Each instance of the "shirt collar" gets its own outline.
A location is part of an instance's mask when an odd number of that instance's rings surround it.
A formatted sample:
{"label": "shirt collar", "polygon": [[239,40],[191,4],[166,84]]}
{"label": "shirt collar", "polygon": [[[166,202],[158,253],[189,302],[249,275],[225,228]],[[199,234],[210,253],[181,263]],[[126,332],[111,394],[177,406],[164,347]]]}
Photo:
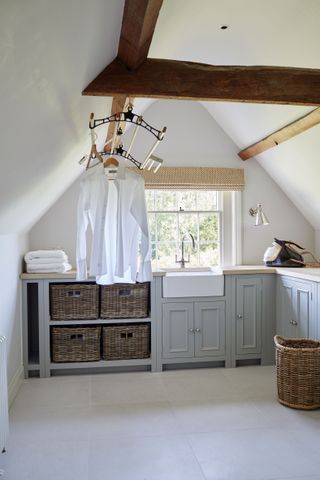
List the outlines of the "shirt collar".
{"label": "shirt collar", "polygon": [[[125,179],[126,177],[126,170],[124,165],[120,163],[119,162],[119,166],[115,168],[117,168],[117,172],[115,178],[115,180]],[[102,163],[97,166],[96,174],[100,176],[101,175],[105,175],[104,168],[103,164]]]}

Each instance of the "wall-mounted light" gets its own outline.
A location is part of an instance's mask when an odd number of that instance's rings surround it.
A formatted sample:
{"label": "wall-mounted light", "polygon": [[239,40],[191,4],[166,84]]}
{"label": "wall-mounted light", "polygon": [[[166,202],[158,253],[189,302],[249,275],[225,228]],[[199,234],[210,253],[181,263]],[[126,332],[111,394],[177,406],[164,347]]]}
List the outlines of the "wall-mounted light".
{"label": "wall-mounted light", "polygon": [[258,203],[256,207],[254,208],[250,208],[249,210],[249,214],[254,217],[255,217],[255,226],[269,225],[270,223],[267,217],[263,211],[262,209],[262,205]]}

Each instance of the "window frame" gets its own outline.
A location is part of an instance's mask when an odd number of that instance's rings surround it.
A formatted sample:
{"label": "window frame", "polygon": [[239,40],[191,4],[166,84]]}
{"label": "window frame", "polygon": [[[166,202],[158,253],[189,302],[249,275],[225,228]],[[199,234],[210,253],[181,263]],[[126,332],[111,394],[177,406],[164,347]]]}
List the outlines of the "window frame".
{"label": "window frame", "polygon": [[[224,236],[224,213],[223,209],[224,201],[224,192],[217,190],[206,190],[216,193],[216,209],[204,210],[179,209],[171,210],[147,210],[148,218],[149,220],[149,215],[155,215],[155,239],[150,242],[156,245],[156,253],[158,249],[158,245],[175,245],[176,255],[181,256],[181,242],[179,224],[180,215],[197,214],[197,237],[196,241],[197,247],[197,265],[192,266],[196,268],[201,268],[200,261],[200,246],[207,244],[217,245],[218,254],[219,260],[217,265],[205,265],[208,267],[218,267],[223,264],[224,252],[223,240]],[[158,228],[157,215],[160,214],[172,214],[177,216],[177,240],[169,241],[158,241]],[[217,217],[218,227],[218,239],[210,241],[201,241],[199,233],[200,221],[199,216],[202,214],[212,214]],[[196,192],[200,190],[190,188],[189,190],[173,189],[150,189],[146,188],[146,191],[177,192]],[[158,265],[157,252],[156,255],[156,259],[151,261],[153,262],[155,268],[168,268],[177,266],[174,256],[172,259],[172,265],[164,267]],[[191,244],[191,239],[186,241],[185,244]],[[154,201],[154,208],[156,205]]]}

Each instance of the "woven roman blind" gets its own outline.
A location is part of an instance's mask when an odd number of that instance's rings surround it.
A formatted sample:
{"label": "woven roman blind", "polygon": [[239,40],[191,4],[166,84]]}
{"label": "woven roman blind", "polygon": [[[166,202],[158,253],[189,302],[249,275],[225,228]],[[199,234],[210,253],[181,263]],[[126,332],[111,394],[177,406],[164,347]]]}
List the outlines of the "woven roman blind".
{"label": "woven roman blind", "polygon": [[145,183],[145,188],[150,189],[168,190],[172,189],[179,190],[217,190],[224,191],[229,190],[236,191],[240,191],[244,190],[244,169],[228,168],[202,167],[161,167],[157,173],[147,170],[139,170],[133,167],[133,171],[143,176]]}

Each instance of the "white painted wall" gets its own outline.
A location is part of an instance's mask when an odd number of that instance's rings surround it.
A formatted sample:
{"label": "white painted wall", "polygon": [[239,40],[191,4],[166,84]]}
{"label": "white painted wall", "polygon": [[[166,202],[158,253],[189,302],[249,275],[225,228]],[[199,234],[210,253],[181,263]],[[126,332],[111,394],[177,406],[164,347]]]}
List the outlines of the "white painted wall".
{"label": "white painted wall", "polygon": [[319,259],[320,257],[320,230],[315,230],[315,254],[317,259]]}
{"label": "white painted wall", "polygon": [[8,342],[7,346],[8,362],[8,383],[10,384],[17,371],[21,368],[22,362],[22,352],[21,345],[22,341],[21,330],[21,322],[20,311],[21,307],[20,296],[20,284],[19,275],[22,270],[22,260],[23,254],[28,250],[27,235],[22,234],[18,235],[10,234],[12,235],[0,235],[0,249],[1,267],[0,290],[0,333],[6,336]]}
{"label": "white painted wall", "polygon": [[90,140],[88,133],[88,123],[90,112],[94,111],[97,116],[106,116],[110,113],[111,98],[85,97],[80,93],[116,56],[120,31],[124,0],[55,0],[29,0],[25,2],[18,0],[0,1],[0,112],[1,149],[0,156],[1,167],[0,186],[0,234],[17,233],[30,228],[73,182],[78,175],[77,162],[87,150]]}
{"label": "white painted wall", "polygon": [[76,230],[77,226],[76,222],[77,202],[79,191],[80,179],[77,179],[72,185],[57,201],[39,221],[34,226],[29,233],[30,250],[35,250],[45,248],[51,249],[56,248],[62,249],[69,255],[69,260],[75,269],[75,258]]}
{"label": "white painted wall", "polygon": [[[167,135],[155,153],[165,160],[166,166],[219,166],[245,168],[246,187],[242,197],[243,237],[243,263],[249,264],[262,263],[263,254],[275,236],[282,239],[291,239],[314,251],[314,229],[276,184],[255,160],[244,163],[238,158],[236,146],[201,104],[194,102],[156,101],[144,113],[145,120],[158,128],[166,125],[168,129]],[[76,208],[79,187],[78,179],[30,231],[30,248],[50,248],[60,246],[66,250],[75,266]],[[271,222],[269,226],[257,228],[248,213],[249,208],[257,204],[261,202]],[[137,140],[137,145],[132,153],[134,157],[141,160],[147,151],[146,144]],[[142,136],[146,141],[148,136]],[[128,138],[132,133],[128,132]]]}

